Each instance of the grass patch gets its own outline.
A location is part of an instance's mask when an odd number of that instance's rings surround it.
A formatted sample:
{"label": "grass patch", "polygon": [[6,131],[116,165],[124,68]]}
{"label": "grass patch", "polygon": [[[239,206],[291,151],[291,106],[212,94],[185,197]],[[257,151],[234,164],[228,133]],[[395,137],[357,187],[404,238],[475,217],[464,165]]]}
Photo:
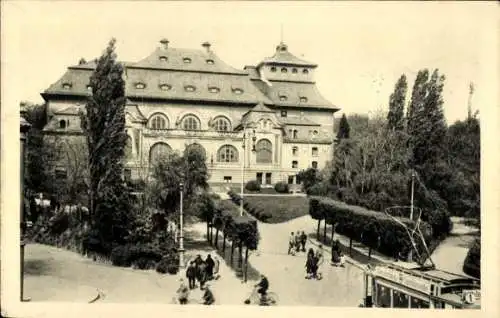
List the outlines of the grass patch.
{"label": "grass patch", "polygon": [[[262,188],[258,191],[253,191],[247,190],[245,187],[244,191],[244,194],[258,194],[277,195],[281,195],[284,193],[277,193],[273,186],[272,188]],[[239,187],[231,187],[230,190],[238,194],[241,194],[241,188]]]}
{"label": "grass patch", "polygon": [[309,204],[309,200],[307,197],[277,196],[263,196],[253,197],[249,196],[244,198],[244,202],[248,204],[247,209],[251,214],[255,215],[256,213],[260,214],[265,213],[271,216],[266,221],[266,223],[282,223],[308,214]]}

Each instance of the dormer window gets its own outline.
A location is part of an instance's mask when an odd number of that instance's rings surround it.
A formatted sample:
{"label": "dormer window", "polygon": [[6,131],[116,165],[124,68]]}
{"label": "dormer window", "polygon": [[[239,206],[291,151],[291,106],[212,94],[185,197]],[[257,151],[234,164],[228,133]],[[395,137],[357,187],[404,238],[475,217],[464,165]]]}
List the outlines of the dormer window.
{"label": "dormer window", "polygon": [[316,130],[313,131],[313,135],[315,138],[318,134],[318,131]]}
{"label": "dormer window", "polygon": [[168,91],[171,90],[172,86],[171,88],[171,85],[165,84],[161,84],[160,83],[159,88],[164,91]]}
{"label": "dormer window", "polygon": [[287,73],[288,71],[288,69],[284,67],[282,68],[281,69],[282,74],[283,73]]}
{"label": "dormer window", "polygon": [[209,87],[209,92],[213,93],[217,93],[220,92],[220,89],[217,87]]}
{"label": "dormer window", "polygon": [[271,67],[270,71],[271,69],[271,72],[276,72],[276,67]]}
{"label": "dormer window", "polygon": [[207,64],[212,65],[214,64],[214,60],[210,59],[207,59],[206,62]]}
{"label": "dormer window", "polygon": [[70,83],[63,83],[62,85],[63,89],[64,89],[68,90],[72,88],[72,84]]}
{"label": "dormer window", "polygon": [[167,62],[168,60],[169,59],[165,56],[161,56],[160,55],[159,60],[163,62]]}
{"label": "dormer window", "polygon": [[65,129],[67,126],[67,124],[65,120],[60,120],[59,123],[59,128],[61,129]]}
{"label": "dormer window", "polygon": [[279,97],[280,101],[287,101],[287,96],[283,95],[282,95]]}
{"label": "dormer window", "polygon": [[293,74],[295,74],[299,71],[295,68],[293,68],[292,71]]}
{"label": "dormer window", "polygon": [[307,97],[300,97],[300,102],[302,103],[306,103],[308,101]]}
{"label": "dormer window", "polygon": [[302,73],[303,71],[303,74],[308,74],[309,73],[308,69],[303,69]]}
{"label": "dormer window", "polygon": [[135,86],[136,89],[143,89],[147,86],[143,83],[136,83]]}
{"label": "dormer window", "polygon": [[184,87],[185,89],[185,91],[189,92],[193,92],[197,89],[195,87],[191,85],[188,85]]}
{"label": "dormer window", "polygon": [[189,58],[185,57],[187,58],[183,58],[183,62],[186,64],[190,64],[192,60],[190,59],[192,58]]}
{"label": "dormer window", "polygon": [[238,95],[241,95],[243,92],[244,91],[240,88],[233,88],[232,92],[233,90],[233,94],[234,93]]}

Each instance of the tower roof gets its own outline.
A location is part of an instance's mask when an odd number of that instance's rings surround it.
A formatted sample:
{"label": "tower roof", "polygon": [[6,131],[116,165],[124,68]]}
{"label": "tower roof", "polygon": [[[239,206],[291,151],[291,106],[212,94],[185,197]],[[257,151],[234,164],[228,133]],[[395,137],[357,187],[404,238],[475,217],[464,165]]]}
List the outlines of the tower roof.
{"label": "tower roof", "polygon": [[301,59],[297,57],[288,51],[288,47],[285,43],[281,42],[276,48],[276,52],[273,56],[265,58],[260,64],[272,64],[285,65],[304,66],[308,66],[314,68],[318,65]]}

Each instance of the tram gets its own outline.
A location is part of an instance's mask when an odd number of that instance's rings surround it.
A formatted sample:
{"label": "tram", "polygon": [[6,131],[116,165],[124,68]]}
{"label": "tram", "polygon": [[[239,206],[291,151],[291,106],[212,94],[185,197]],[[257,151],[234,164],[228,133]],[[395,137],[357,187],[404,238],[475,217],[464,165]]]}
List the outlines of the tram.
{"label": "tram", "polygon": [[399,264],[393,263],[368,267],[364,274],[364,301],[362,307],[410,308],[475,309],[479,309],[481,300],[480,281],[474,278],[428,267],[421,267],[408,268]]}

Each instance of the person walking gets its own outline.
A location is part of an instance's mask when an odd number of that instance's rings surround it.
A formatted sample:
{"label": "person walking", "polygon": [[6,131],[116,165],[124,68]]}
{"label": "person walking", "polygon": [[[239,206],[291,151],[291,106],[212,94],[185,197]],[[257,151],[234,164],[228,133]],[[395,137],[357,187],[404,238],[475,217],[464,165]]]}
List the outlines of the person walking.
{"label": "person walking", "polygon": [[196,286],[195,282],[196,278],[196,272],[195,263],[192,261],[191,261],[186,271],[186,276],[188,280],[189,289],[194,289]]}
{"label": "person walking", "polygon": [[301,239],[300,232],[301,231],[297,231],[295,237],[295,251],[296,253],[300,252]]}
{"label": "person walking", "polygon": [[332,256],[331,262],[334,264],[338,264],[340,261],[340,244],[339,240],[337,240],[332,244],[332,248],[331,252]]}
{"label": "person walking", "polygon": [[287,253],[288,255],[292,254],[295,242],[295,239],[294,232],[291,232],[291,234],[289,238],[289,242],[288,253]]}
{"label": "person walking", "polygon": [[305,247],[307,240],[307,236],[303,230],[300,236],[300,242],[302,246],[302,251],[305,252],[306,250],[305,251]]}
{"label": "person walking", "polygon": [[187,286],[186,286],[183,278],[181,278],[180,281],[180,286],[177,291],[178,296],[178,300],[181,305],[187,304],[188,302],[189,294],[189,290]]}
{"label": "person walking", "polygon": [[212,280],[213,278],[213,274],[215,263],[213,259],[212,259],[210,254],[208,254],[206,260],[205,259],[206,267],[207,280]]}
{"label": "person walking", "polygon": [[207,278],[207,265],[203,260],[198,267],[198,280],[200,284],[200,290],[203,289],[205,282],[206,284]]}
{"label": "person walking", "polygon": [[305,264],[306,270],[306,279],[310,279],[312,276],[313,272],[314,260],[315,254],[313,249],[311,247],[308,251],[306,261],[306,266]]}
{"label": "person walking", "polygon": [[214,278],[217,279],[220,277],[219,270],[220,272],[220,261],[218,257],[214,257],[214,271],[213,269]]}
{"label": "person walking", "polygon": [[203,296],[203,304],[206,305],[211,305],[215,302],[215,298],[213,293],[211,290],[210,285],[208,282],[204,287],[203,289],[205,290]]}

